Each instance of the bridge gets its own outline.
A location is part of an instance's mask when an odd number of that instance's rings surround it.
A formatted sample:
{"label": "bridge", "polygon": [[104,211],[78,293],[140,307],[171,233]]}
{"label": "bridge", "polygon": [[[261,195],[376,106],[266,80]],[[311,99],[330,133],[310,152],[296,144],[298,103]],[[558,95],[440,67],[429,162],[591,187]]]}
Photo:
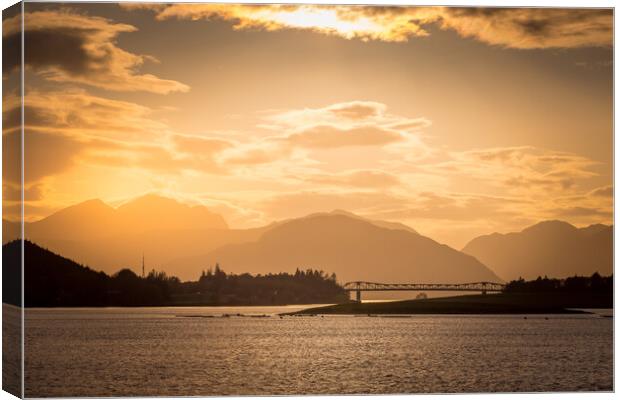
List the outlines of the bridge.
{"label": "bridge", "polygon": [[382,283],[358,281],[348,282],[344,284],[344,289],[349,292],[356,292],[356,301],[361,302],[361,291],[455,291],[478,292],[485,294],[488,292],[500,292],[504,290],[505,285],[501,283],[489,282],[480,282],[466,283],[448,284],[434,283],[430,284],[420,283]]}

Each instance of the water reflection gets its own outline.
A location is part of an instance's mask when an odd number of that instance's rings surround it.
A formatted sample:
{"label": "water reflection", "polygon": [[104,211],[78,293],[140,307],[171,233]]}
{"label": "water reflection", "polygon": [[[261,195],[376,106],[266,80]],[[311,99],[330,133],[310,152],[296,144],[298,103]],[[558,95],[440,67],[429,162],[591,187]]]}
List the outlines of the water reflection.
{"label": "water reflection", "polygon": [[[28,310],[26,314],[26,396],[231,395],[370,393],[416,393],[612,390],[612,319],[588,315],[542,316],[418,316],[403,318],[383,318],[340,316],[279,318],[276,313],[294,311],[295,307],[229,307],[223,308],[158,308],[130,309]],[[262,318],[254,318],[249,315],[268,315]]]}

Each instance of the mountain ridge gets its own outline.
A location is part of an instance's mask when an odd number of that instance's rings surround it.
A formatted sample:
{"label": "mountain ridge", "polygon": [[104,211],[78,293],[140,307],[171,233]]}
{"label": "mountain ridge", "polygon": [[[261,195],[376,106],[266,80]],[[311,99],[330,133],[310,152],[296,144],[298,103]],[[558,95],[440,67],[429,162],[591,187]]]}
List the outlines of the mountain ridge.
{"label": "mountain ridge", "polygon": [[576,275],[590,275],[595,272],[606,274],[613,272],[613,225],[595,224],[579,228],[563,220],[543,221],[525,228],[518,232],[496,233],[478,236],[464,246],[462,252],[472,255],[491,268],[503,279],[510,280],[519,278],[534,279],[538,276],[566,277]]}
{"label": "mountain ridge", "polygon": [[[405,282],[455,282],[483,280],[488,281],[501,281],[494,273],[476,259],[426,237],[404,230],[379,227],[367,221],[359,220],[342,215],[313,215],[290,221],[266,232],[255,242],[226,245],[202,256],[205,264],[209,265],[217,262],[233,272],[244,269],[264,273],[271,271],[277,272],[290,265],[310,266],[336,272],[342,281],[359,280]],[[294,251],[282,251],[282,249],[294,249]]]}
{"label": "mountain ridge", "polygon": [[[292,227],[319,222],[310,237],[302,236],[296,239],[294,247],[284,245],[279,252],[294,252],[305,247],[303,243],[320,240],[323,236],[331,238],[330,248],[342,241],[348,245],[345,253],[337,253],[340,260],[360,258],[355,253],[364,253],[377,263],[357,270],[372,269],[378,273],[349,274],[352,278],[363,277],[386,280],[390,269],[380,265],[382,254],[407,252],[407,246],[412,245],[435,248],[431,256],[449,260],[450,268],[458,268],[463,265],[470,269],[484,272],[478,275],[456,274],[469,281],[480,277],[486,280],[498,280],[494,274],[472,257],[420,235],[412,228],[400,223],[372,220],[341,210],[311,214],[303,217],[277,222],[261,227],[246,229],[232,229],[219,223],[209,225],[196,223],[196,211],[209,211],[201,206],[187,206],[173,200],[152,195],[147,195],[128,201],[114,208],[99,200],[88,200],[59,211],[39,221],[25,224],[26,238],[80,263],[93,266],[111,274],[120,267],[130,267],[139,273],[142,255],[145,255],[146,267],[164,270],[185,280],[196,279],[202,270],[212,267],[218,260],[211,260],[207,255],[221,248],[259,242],[265,234],[268,241],[279,240],[276,236]],[[232,272],[290,272],[297,268],[314,267],[335,272],[353,270],[351,265],[335,269],[330,267],[329,257],[317,258],[305,252],[305,257],[292,258],[285,263],[266,266],[255,269],[222,265]],[[173,223],[164,211],[170,207],[182,210],[186,216],[181,223]],[[375,242],[367,242],[364,233],[372,234]],[[430,270],[422,275],[427,280],[434,277]],[[414,264],[412,268],[428,268],[423,264]],[[10,229],[9,223],[3,223],[3,231]],[[119,214],[125,220],[123,224],[118,222]],[[340,237],[334,236],[333,231],[341,231]],[[321,247],[317,245],[314,250],[321,253]],[[413,256],[403,258],[412,262]],[[299,234],[311,233],[302,229]],[[403,245],[389,244],[390,240]],[[397,277],[408,279],[406,274]],[[362,245],[356,245],[353,238],[358,241]],[[390,250],[382,250],[391,246]]]}

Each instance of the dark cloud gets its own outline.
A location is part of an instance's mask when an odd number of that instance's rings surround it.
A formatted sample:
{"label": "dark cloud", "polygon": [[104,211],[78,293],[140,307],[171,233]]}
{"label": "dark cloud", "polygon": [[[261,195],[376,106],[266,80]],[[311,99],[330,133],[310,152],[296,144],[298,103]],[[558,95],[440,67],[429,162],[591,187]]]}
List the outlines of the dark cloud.
{"label": "dark cloud", "polygon": [[[65,171],[74,165],[76,158],[85,148],[85,144],[68,136],[43,133],[34,131],[26,131],[24,135],[24,147],[28,149],[24,159],[24,181],[27,185],[40,180],[47,176],[54,175]],[[21,151],[14,151],[21,148],[21,132],[17,131],[3,134],[3,179],[14,184],[19,184],[21,178],[20,163]]]}
{"label": "dark cloud", "polygon": [[455,31],[464,37],[471,37],[486,43],[511,48],[527,49],[546,48],[566,48],[596,46],[610,47],[612,43],[613,29],[613,13],[611,9],[526,8],[445,8],[439,20],[441,27]]}
{"label": "dark cloud", "polygon": [[[442,29],[455,31],[462,37],[472,38],[485,43],[510,48],[526,49],[549,48],[570,48],[592,46],[612,47],[613,31],[613,11],[608,9],[512,8],[498,8],[353,6],[302,5],[283,7],[278,5],[257,7],[245,5],[219,4],[179,4],[157,5],[150,7],[138,6],[154,11],[158,20],[174,18],[191,20],[216,19],[231,21],[236,29],[263,29],[269,31],[284,29],[305,29],[328,35],[336,35],[347,39],[376,40],[395,42],[407,41],[412,38],[429,36],[426,25],[436,24]],[[327,13],[333,18],[324,18]]]}
{"label": "dark cloud", "polygon": [[[16,184],[8,183],[3,183],[2,187],[2,191],[3,201],[21,201],[21,186]],[[43,199],[43,184],[37,183],[24,188],[24,201],[28,202],[31,201],[37,201]]]}
{"label": "dark cloud", "polygon": [[[138,90],[159,93],[166,93],[174,91],[188,91],[187,86],[175,81],[161,79],[151,74],[140,74],[136,72],[149,57],[128,52],[117,46],[116,39],[119,34],[126,32],[132,32],[137,29],[130,25],[113,23],[107,19],[76,14],[66,11],[40,11],[25,14],[25,66],[53,81],[82,83],[111,90],[132,91]],[[3,70],[5,74],[19,67],[20,63],[20,55],[21,31],[20,18],[14,17],[3,22]]]}
{"label": "dark cloud", "polygon": [[[26,44],[25,64],[37,70],[42,68],[55,67],[65,70],[71,74],[82,75],[88,73],[91,63],[101,62],[103,57],[99,57],[99,60],[92,59],[84,47],[88,40],[85,32],[78,29],[43,29],[36,31],[26,31],[24,40]],[[17,33],[3,37],[3,45],[18,49],[21,42],[21,33]],[[9,72],[19,67],[21,61],[19,57],[10,57],[7,61],[3,63],[4,70]]]}

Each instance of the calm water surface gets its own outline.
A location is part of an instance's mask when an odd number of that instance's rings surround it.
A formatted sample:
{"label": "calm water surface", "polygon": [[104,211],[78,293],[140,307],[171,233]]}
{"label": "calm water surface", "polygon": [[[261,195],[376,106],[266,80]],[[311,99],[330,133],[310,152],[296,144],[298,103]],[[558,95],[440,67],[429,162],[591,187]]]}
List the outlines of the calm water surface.
{"label": "calm water surface", "polygon": [[[30,309],[26,311],[26,395],[30,397],[63,396],[238,395],[370,393],[504,392],[523,391],[612,391],[612,333],[613,319],[596,316],[500,316],[444,316],[382,317],[327,316],[323,317],[278,317],[276,313],[297,310],[305,307],[158,308],[118,309]],[[224,313],[247,316],[220,317]],[[253,317],[248,314],[268,316]]]}

